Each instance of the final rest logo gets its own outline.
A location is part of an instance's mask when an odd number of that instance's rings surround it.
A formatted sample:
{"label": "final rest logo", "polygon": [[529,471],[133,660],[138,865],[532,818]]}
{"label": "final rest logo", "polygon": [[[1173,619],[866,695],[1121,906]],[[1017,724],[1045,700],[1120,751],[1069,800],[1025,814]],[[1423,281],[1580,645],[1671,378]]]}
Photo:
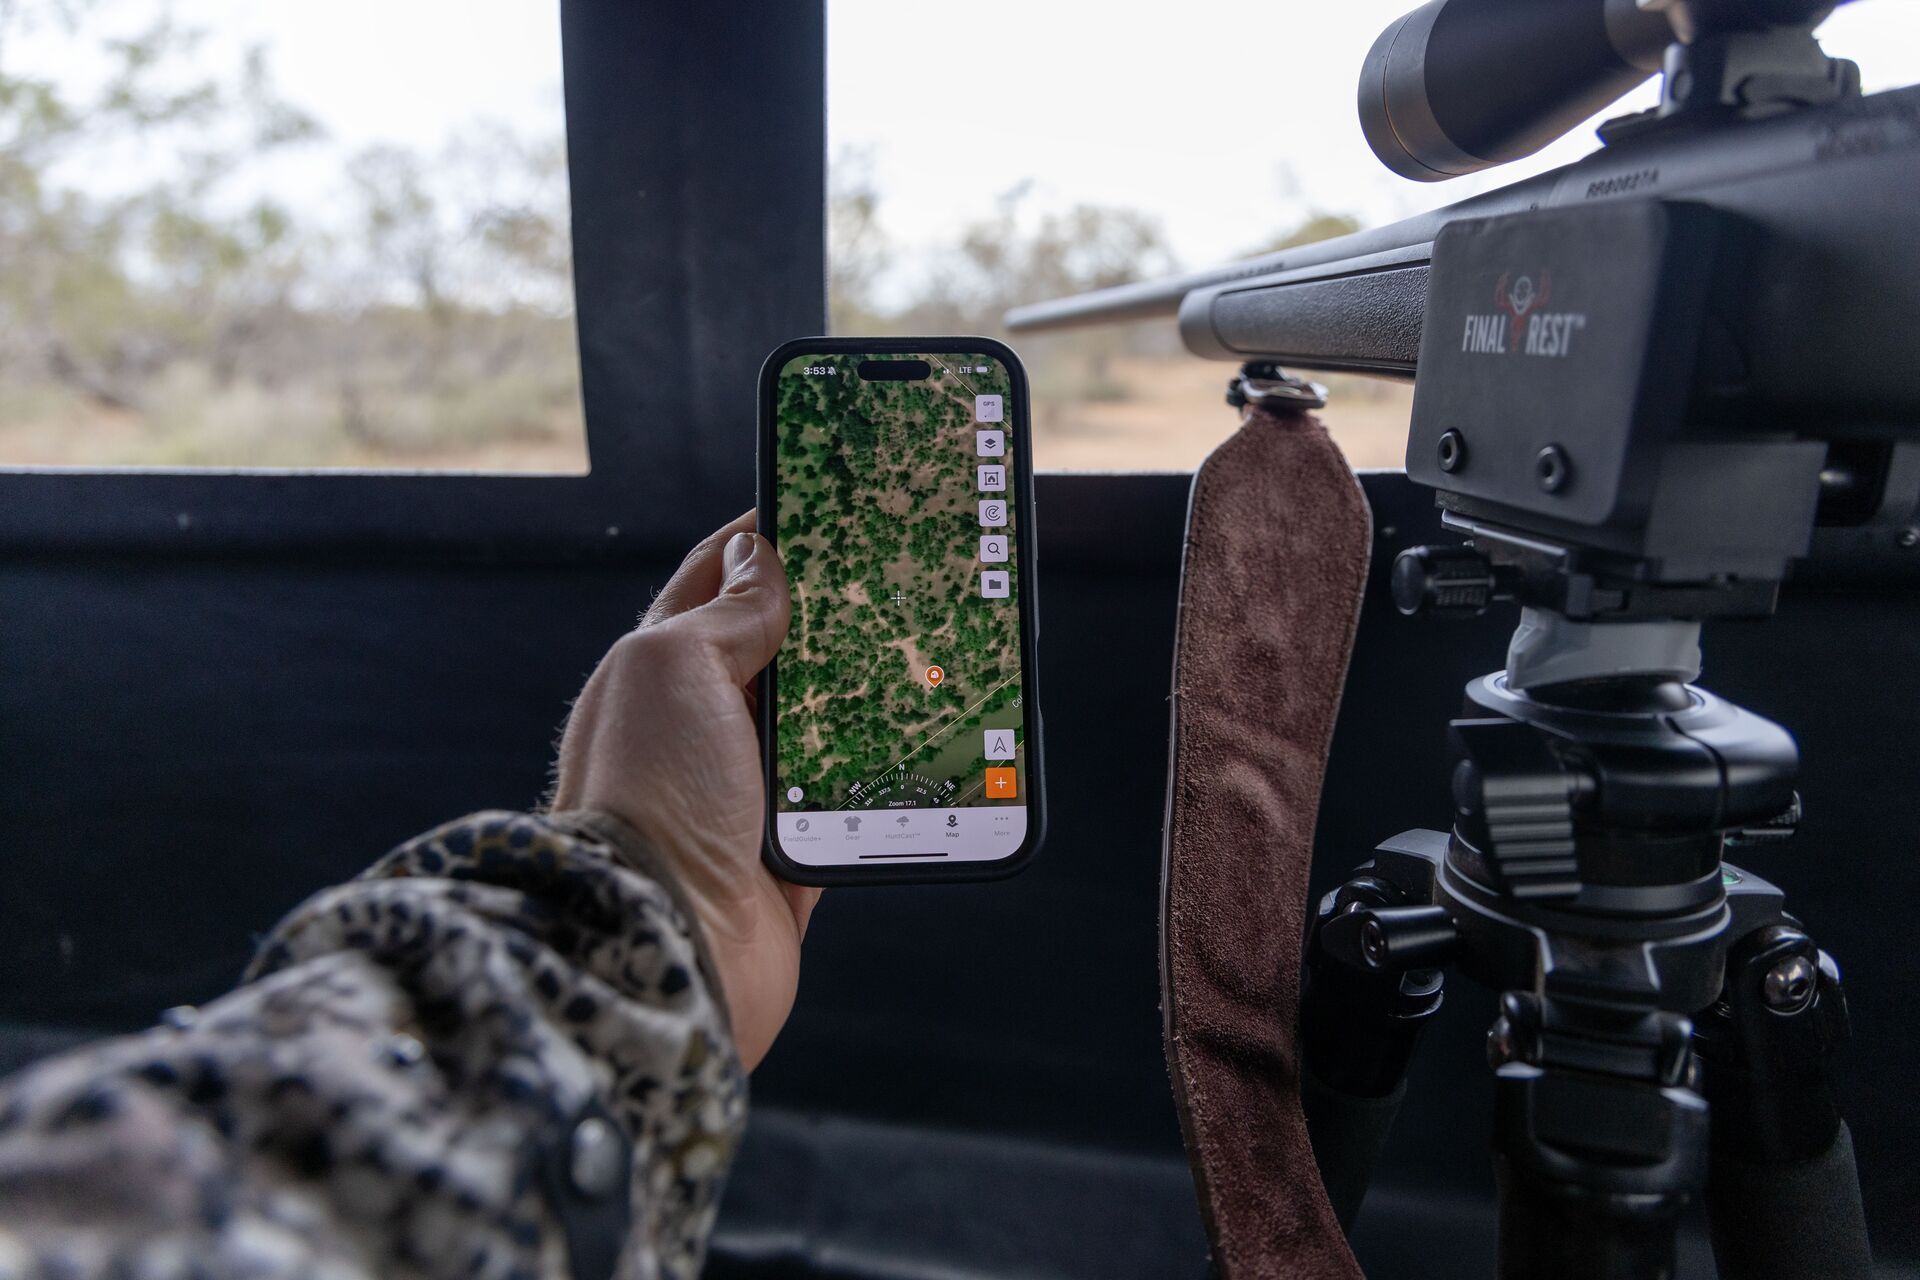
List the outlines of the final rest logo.
{"label": "final rest logo", "polygon": [[1461,351],[1476,354],[1524,353],[1531,356],[1564,357],[1570,354],[1572,336],[1586,327],[1586,313],[1544,311],[1552,293],[1552,273],[1542,269],[1537,286],[1532,276],[1503,273],[1494,286],[1494,301],[1499,312],[1466,315]]}

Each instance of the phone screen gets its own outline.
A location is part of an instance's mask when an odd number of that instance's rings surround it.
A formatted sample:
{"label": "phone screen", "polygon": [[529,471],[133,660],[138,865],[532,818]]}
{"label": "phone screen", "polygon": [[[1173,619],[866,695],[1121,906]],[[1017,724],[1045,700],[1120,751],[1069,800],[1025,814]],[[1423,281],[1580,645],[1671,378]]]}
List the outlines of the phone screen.
{"label": "phone screen", "polygon": [[774,705],[770,775],[776,848],[801,866],[899,868],[916,863],[975,863],[1012,858],[1026,851],[1031,803],[1025,640],[1030,591],[1023,584],[1022,528],[1026,494],[1024,381],[1003,352],[800,353],[779,363],[771,393],[771,474],[775,540],[792,587],[792,625],[770,677]]}

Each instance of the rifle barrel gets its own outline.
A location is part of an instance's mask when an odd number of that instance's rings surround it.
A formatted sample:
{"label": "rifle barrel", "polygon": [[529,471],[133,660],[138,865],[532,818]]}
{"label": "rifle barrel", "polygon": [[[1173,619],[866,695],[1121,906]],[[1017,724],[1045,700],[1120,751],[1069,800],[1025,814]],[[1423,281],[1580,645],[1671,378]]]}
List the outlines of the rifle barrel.
{"label": "rifle barrel", "polygon": [[1396,223],[1204,271],[1019,308],[1006,316],[1009,329],[1026,332],[1177,315],[1183,344],[1194,355],[1224,361],[1270,359],[1301,368],[1413,375],[1424,321],[1427,267],[1436,233],[1453,220],[1624,199],[1685,200],[1724,210],[1759,232],[1747,274],[1770,283],[1741,314],[1738,337],[1748,367],[1748,396],[1777,412],[1847,414],[1861,422],[1910,423],[1919,403],[1910,373],[1913,351],[1920,350],[1920,258],[1909,247],[1920,240],[1920,209],[1911,198],[1914,157],[1920,150],[1920,85],[1749,120],[1636,131],[1569,165]]}

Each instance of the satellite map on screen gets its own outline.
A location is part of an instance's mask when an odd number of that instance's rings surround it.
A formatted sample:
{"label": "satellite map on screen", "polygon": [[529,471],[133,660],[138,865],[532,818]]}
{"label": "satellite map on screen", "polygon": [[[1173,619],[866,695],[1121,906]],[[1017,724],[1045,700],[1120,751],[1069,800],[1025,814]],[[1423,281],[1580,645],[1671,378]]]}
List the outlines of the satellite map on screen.
{"label": "satellite map on screen", "polygon": [[[776,803],[783,810],[957,807],[1023,803],[1025,782],[1017,567],[1013,550],[1014,519],[1010,378],[998,359],[968,354],[801,355],[783,365],[775,390],[777,544],[793,589],[793,625],[777,660]],[[916,381],[862,380],[862,361],[926,360],[930,376]]]}

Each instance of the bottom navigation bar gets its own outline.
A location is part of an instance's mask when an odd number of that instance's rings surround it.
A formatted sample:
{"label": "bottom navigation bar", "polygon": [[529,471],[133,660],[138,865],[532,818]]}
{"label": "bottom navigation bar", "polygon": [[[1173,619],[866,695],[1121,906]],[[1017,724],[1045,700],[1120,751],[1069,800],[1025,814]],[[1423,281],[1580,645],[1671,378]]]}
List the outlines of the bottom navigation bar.
{"label": "bottom navigation bar", "polygon": [[1019,849],[1027,832],[1027,808],[1023,804],[975,807],[783,812],[776,815],[776,829],[783,853],[795,863],[816,866],[903,861],[978,861],[1004,859]]}

